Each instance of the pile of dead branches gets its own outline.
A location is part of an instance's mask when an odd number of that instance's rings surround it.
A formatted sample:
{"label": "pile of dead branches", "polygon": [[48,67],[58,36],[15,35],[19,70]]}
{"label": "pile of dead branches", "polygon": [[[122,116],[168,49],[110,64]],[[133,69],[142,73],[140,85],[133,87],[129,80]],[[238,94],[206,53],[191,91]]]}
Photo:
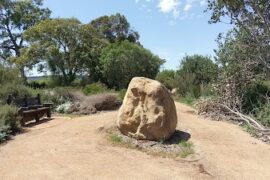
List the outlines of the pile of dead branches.
{"label": "pile of dead branches", "polygon": [[201,99],[196,105],[197,111],[198,109],[198,114],[206,116],[216,120],[229,120],[239,122],[243,122],[247,124],[261,134],[264,135],[270,136],[270,129],[266,128],[262,125],[255,119],[238,111],[237,109],[233,109],[227,106],[226,104],[222,103],[217,99],[213,100],[214,99]]}

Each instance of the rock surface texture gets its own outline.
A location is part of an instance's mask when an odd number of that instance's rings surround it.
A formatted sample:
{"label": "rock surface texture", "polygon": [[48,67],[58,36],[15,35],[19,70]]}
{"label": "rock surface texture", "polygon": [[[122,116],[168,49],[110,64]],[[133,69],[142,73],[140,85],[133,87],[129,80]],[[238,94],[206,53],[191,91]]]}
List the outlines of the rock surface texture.
{"label": "rock surface texture", "polygon": [[128,135],[133,137],[137,139],[154,140],[165,140],[169,138],[175,131],[177,124],[177,117],[175,104],[168,91],[162,84],[157,81],[142,77],[136,77],[131,80],[121,108],[120,108],[117,120],[117,125],[119,129],[124,135]]}

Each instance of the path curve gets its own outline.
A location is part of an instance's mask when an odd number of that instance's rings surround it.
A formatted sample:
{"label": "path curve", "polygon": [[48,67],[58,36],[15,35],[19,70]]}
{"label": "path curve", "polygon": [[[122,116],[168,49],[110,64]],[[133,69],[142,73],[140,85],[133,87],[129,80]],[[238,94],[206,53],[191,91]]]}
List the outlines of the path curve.
{"label": "path curve", "polygon": [[17,136],[6,144],[0,146],[0,179],[6,180],[13,179],[23,179],[27,180],[36,179],[124,179],[215,179],[270,179],[270,146],[258,140],[251,137],[239,127],[230,123],[213,121],[205,119],[194,114],[194,110],[186,105],[176,103],[179,122],[178,123],[178,129],[190,133],[193,144],[196,152],[201,160],[194,162],[187,162],[164,158],[154,157],[138,151],[124,148],[110,146],[103,139],[103,134],[99,131],[100,127],[108,127],[114,124],[117,115],[117,111],[107,112],[89,116],[75,118],[57,117],[53,120],[30,128],[28,128],[28,132]]}

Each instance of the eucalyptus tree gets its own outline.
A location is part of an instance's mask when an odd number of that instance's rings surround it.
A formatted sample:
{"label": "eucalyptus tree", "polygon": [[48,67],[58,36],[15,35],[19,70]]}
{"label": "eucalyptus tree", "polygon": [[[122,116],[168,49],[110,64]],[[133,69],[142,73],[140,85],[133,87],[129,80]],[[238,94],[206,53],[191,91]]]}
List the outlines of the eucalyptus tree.
{"label": "eucalyptus tree", "polygon": [[34,62],[27,61],[23,62],[13,62],[11,57],[21,57],[21,49],[27,46],[25,40],[22,35],[24,31],[30,28],[39,22],[48,18],[49,18],[51,11],[47,8],[43,8],[42,0],[29,0],[25,1],[11,0],[0,0],[0,59],[7,62],[11,64],[15,63],[19,69],[22,77],[26,82],[25,67],[31,67]]}
{"label": "eucalyptus tree", "polygon": [[95,74],[99,62],[98,58],[103,47],[107,44],[106,40],[102,39],[92,26],[88,24],[87,25],[83,24],[78,20],[74,18],[66,19],[58,18],[43,21],[25,32],[24,37],[30,42],[31,46],[23,50],[23,54],[19,61],[23,61],[30,58],[33,61],[45,61],[48,68],[53,74],[60,77],[63,85],[70,85],[75,79],[78,74],[89,72],[91,76]]}
{"label": "eucalyptus tree", "polygon": [[109,16],[102,16],[92,21],[91,20],[91,25],[104,37],[110,41],[108,42],[114,43],[112,42],[117,42],[125,40],[127,40],[131,42],[138,42],[139,38],[139,36],[138,32],[137,32],[130,27],[130,25],[125,16],[118,13],[117,14]]}

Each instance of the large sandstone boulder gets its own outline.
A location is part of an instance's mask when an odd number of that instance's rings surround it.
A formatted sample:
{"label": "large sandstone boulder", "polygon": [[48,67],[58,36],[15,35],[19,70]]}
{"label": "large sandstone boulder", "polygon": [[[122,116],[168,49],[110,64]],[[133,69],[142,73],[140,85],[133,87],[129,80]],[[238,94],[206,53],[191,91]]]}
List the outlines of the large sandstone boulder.
{"label": "large sandstone boulder", "polygon": [[162,84],[157,81],[146,78],[140,77],[136,77],[131,80],[126,94],[122,105],[119,111],[117,122],[117,125],[119,129],[123,134],[131,136],[137,139],[158,140],[163,140],[167,139],[174,133],[177,123],[177,117],[175,105],[173,100],[170,96],[170,94],[166,88]]}

